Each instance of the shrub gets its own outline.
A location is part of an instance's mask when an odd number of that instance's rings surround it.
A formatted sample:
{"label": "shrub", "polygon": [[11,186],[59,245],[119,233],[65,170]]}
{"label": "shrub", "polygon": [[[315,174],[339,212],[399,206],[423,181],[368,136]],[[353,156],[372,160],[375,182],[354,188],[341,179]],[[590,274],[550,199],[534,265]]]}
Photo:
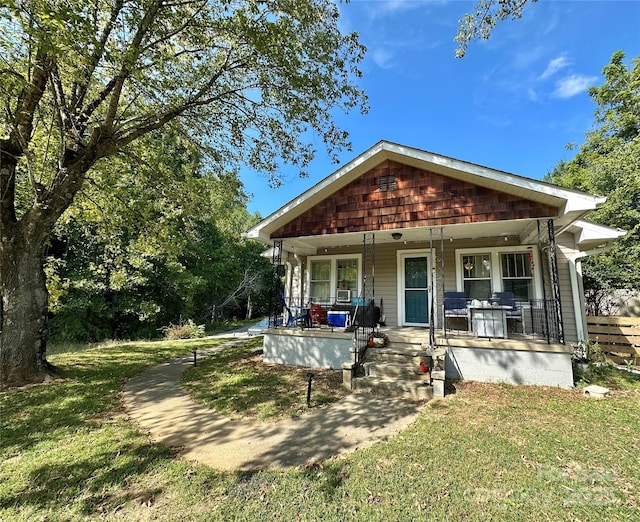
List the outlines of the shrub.
{"label": "shrub", "polygon": [[197,325],[190,319],[185,322],[181,321],[178,325],[169,324],[169,326],[162,327],[161,330],[166,339],[170,340],[185,339],[191,339],[204,337],[205,333],[205,324]]}
{"label": "shrub", "polygon": [[601,362],[605,361],[605,356],[599,343],[588,340],[581,341],[573,346],[574,350],[572,357],[577,362],[591,363],[596,362]]}

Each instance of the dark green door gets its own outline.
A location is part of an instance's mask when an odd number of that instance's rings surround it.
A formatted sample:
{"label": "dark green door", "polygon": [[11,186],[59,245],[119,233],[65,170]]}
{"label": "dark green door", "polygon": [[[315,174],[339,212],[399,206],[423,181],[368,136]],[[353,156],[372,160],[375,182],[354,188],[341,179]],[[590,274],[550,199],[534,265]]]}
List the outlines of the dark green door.
{"label": "dark green door", "polygon": [[428,306],[429,306],[428,275],[428,258],[425,256],[418,256],[414,257],[407,255],[403,258],[404,314],[404,324],[411,325],[428,325],[429,321]]}

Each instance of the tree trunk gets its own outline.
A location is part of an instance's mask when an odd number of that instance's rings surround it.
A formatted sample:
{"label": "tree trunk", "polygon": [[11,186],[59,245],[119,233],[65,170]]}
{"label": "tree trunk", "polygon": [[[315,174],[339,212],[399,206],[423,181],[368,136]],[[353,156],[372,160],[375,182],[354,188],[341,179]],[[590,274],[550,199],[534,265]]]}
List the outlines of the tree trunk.
{"label": "tree trunk", "polygon": [[43,268],[43,242],[26,241],[21,234],[16,234],[0,248],[0,296],[2,300],[2,316],[0,320],[0,387],[43,381],[50,373],[52,367],[46,362],[46,330],[48,310],[48,295],[46,285],[46,278]]}

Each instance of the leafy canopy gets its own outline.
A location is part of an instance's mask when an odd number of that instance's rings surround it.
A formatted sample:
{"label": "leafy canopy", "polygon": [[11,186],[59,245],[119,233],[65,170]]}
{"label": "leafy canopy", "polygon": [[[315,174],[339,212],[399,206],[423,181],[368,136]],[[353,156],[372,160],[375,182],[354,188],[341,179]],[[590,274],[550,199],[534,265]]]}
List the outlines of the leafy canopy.
{"label": "leafy canopy", "polygon": [[626,230],[628,234],[616,243],[611,251],[588,260],[585,264],[585,288],[595,294],[608,292],[614,289],[640,289],[640,57],[633,58],[626,66],[623,51],[617,51],[603,70],[604,85],[590,87],[589,94],[596,104],[594,128],[587,133],[585,142],[571,161],[559,163],[546,179],[557,184],[607,196],[607,201],[602,207],[590,214],[590,219],[601,224]]}
{"label": "leafy canopy", "polygon": [[342,34],[338,27],[338,9],[332,0],[74,0],[56,1],[10,0],[0,7],[0,77],[0,137],[4,157],[18,159],[17,180],[4,180],[3,210],[10,217],[14,191],[19,192],[24,212],[41,202],[41,217],[50,226],[69,204],[95,162],[125,148],[128,144],[176,119],[205,146],[219,172],[230,171],[241,162],[266,175],[274,185],[280,183],[278,171],[282,161],[301,167],[302,173],[316,152],[307,141],[315,132],[332,155],[348,145],[347,134],[336,127],[331,113],[334,109],[367,111],[364,93],[354,84],[364,52],[355,34]]}
{"label": "leafy canopy", "polygon": [[461,58],[465,56],[468,46],[471,41],[478,39],[488,40],[491,33],[498,22],[510,18],[514,20],[521,18],[524,7],[528,1],[533,3],[538,0],[480,0],[475,4],[473,13],[466,14],[459,22],[458,31],[455,40],[459,45],[455,52],[457,58]]}
{"label": "leafy canopy", "polygon": [[[198,324],[215,320],[222,314],[244,316],[249,295],[255,312],[264,313],[266,303],[261,287],[263,273],[271,266],[262,255],[262,245],[241,239],[240,231],[247,229],[257,218],[249,215],[246,209],[247,196],[239,179],[232,173],[216,175],[206,169],[197,147],[171,128],[166,128],[145,136],[108,161],[98,162],[91,177],[57,224],[47,260],[50,319],[48,328],[53,339],[60,341],[93,341],[108,338],[152,337],[158,335],[159,328],[186,318],[195,319]],[[240,286],[239,294],[225,308],[220,307]],[[253,277],[253,285],[242,284],[247,270]]]}

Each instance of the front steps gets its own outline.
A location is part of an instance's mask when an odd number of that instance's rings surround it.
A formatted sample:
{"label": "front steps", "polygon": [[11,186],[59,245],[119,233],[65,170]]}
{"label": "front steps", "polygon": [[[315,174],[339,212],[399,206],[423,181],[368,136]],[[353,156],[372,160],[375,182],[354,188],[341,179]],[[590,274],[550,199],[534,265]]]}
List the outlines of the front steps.
{"label": "front steps", "polygon": [[357,376],[351,380],[351,390],[357,393],[373,393],[379,395],[408,398],[415,400],[428,400],[433,398],[433,389],[430,383],[430,373],[421,373],[420,366],[421,361],[427,366],[431,366],[431,357],[427,356],[419,344],[411,344],[404,342],[392,342],[387,347],[379,348],[368,348],[365,354],[365,360],[363,364],[364,376]]}

